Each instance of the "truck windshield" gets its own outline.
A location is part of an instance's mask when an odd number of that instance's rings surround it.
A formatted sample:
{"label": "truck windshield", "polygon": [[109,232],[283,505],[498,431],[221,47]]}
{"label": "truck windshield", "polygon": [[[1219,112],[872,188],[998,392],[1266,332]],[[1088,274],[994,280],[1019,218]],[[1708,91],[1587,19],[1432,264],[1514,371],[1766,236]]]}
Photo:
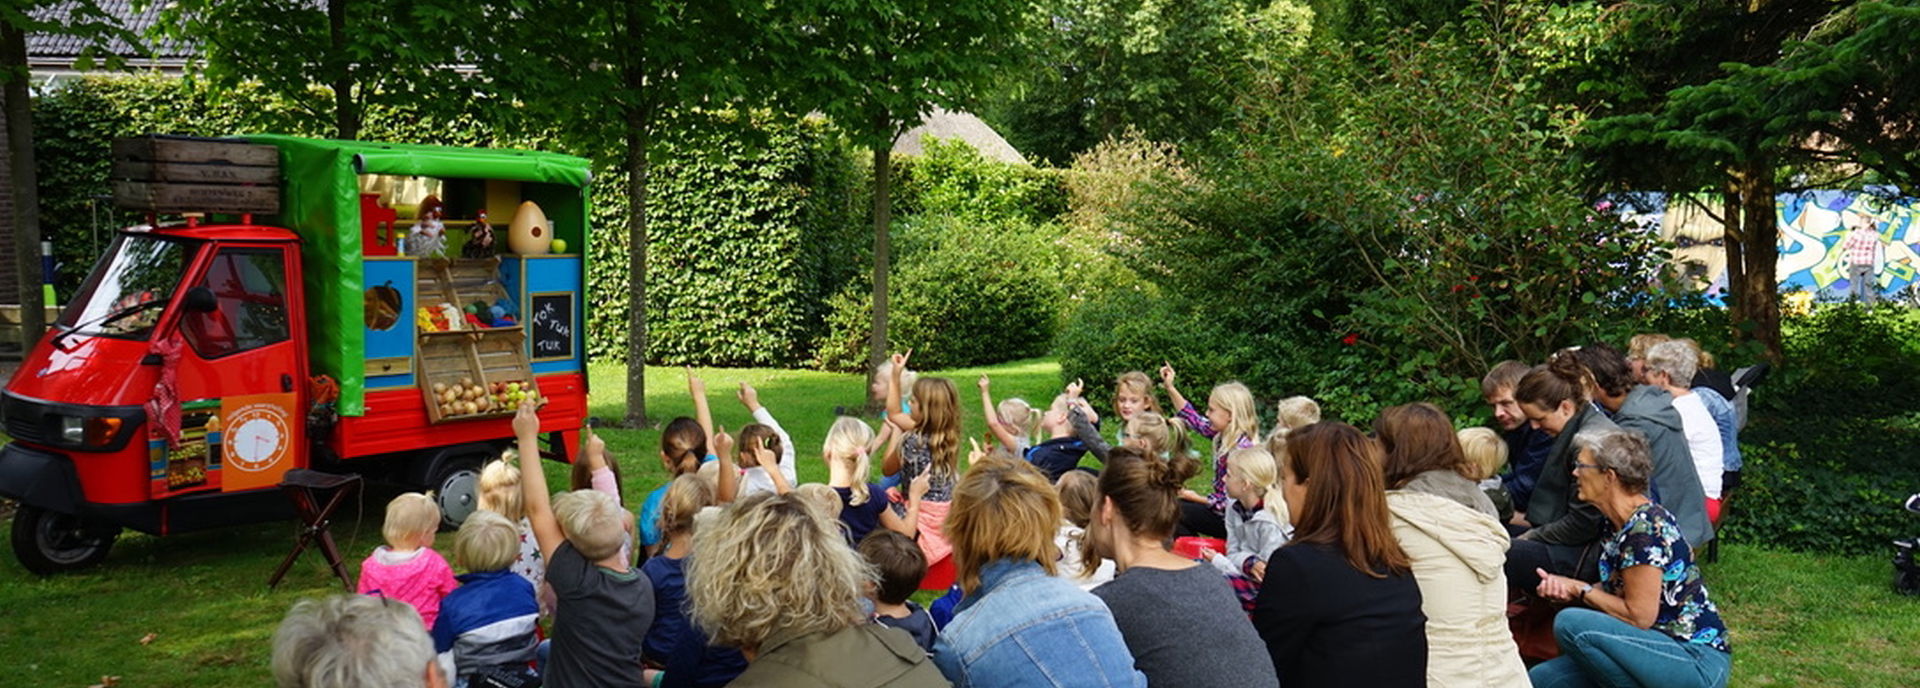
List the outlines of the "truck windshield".
{"label": "truck windshield", "polygon": [[186,271],[198,246],[180,241],[142,235],[120,234],[94,268],[58,321],[61,330],[75,333],[129,339],[147,339]]}

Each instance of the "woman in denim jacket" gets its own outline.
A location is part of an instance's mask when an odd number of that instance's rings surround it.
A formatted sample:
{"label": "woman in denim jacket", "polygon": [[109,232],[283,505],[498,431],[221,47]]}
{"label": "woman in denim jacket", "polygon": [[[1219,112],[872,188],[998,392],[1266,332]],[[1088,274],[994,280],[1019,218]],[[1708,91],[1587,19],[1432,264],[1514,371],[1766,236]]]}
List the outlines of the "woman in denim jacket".
{"label": "woman in denim jacket", "polygon": [[1134,661],[1107,607],[1097,598],[1054,574],[1058,555],[1052,540],[1062,512],[1055,490],[1036,469],[1022,462],[974,457],[973,466],[956,488],[946,529],[954,551],[957,578],[966,595],[951,623],[942,630],[933,656],[942,673],[957,686],[1038,687],[1146,686],[1145,676],[1133,669]]}

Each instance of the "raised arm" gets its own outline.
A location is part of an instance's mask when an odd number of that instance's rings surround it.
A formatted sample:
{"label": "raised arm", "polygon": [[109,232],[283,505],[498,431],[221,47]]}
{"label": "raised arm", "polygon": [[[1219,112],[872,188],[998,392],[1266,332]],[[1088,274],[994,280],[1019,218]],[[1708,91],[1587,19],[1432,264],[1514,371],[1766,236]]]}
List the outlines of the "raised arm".
{"label": "raised arm", "polygon": [[538,444],[538,433],[540,422],[535,405],[522,402],[512,422],[521,459],[523,500],[527,519],[544,561],[551,561],[555,550],[565,539],[552,511],[550,495]]}
{"label": "raised arm", "polygon": [[749,411],[755,421],[770,428],[780,439],[782,447],[778,471],[772,471],[785,474],[789,482],[795,479],[796,466],[794,464],[796,458],[795,447],[791,437],[772,414],[759,401],[756,389],[747,383],[741,383],[737,396],[742,403]]}
{"label": "raised arm", "polygon": [[1164,363],[1159,372],[1173,407],[1177,411],[1188,406],[1189,402],[1178,390],[1175,384],[1176,373],[1170,363]]}
{"label": "raised arm", "polygon": [[1016,433],[1002,421],[992,399],[990,389],[990,378],[983,374],[978,381],[978,385],[983,411],[983,416],[989,428],[1003,447],[1007,450],[1009,454],[1019,455],[1018,439]]}
{"label": "raised arm", "polygon": [[710,410],[706,396],[706,386],[704,380],[694,374],[690,366],[686,366],[686,370],[690,396],[694,402],[696,420],[704,435],[705,445],[710,449],[714,446],[715,438],[715,431]]}
{"label": "raised arm", "polygon": [[718,463],[716,496],[717,502],[723,504],[732,502],[738,491],[739,472],[733,463],[732,454],[734,443],[732,436],[726,433],[724,426],[714,436],[712,447],[716,454]]}
{"label": "raised arm", "polygon": [[886,410],[888,420],[901,432],[912,431],[917,427],[917,423],[910,414],[901,410],[901,380],[911,355],[911,350],[904,354],[893,354],[891,358],[891,366],[887,389]]}

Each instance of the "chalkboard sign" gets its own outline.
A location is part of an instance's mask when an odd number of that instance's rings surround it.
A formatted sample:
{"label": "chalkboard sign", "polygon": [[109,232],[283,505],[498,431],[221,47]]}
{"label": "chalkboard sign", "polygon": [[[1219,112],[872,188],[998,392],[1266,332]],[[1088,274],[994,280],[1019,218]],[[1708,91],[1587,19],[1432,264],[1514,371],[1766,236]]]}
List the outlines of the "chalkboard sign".
{"label": "chalkboard sign", "polygon": [[565,291],[530,295],[530,306],[527,321],[531,336],[532,358],[536,360],[572,358],[574,352],[573,339],[575,328],[573,294]]}

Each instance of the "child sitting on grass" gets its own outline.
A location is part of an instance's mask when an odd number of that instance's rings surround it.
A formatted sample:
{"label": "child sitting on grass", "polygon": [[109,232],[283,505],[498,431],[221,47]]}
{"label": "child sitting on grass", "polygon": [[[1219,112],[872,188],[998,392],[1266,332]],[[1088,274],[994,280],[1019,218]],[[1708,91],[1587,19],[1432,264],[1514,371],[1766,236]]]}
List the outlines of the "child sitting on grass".
{"label": "child sitting on grass", "polygon": [[1095,570],[1087,571],[1084,551],[1087,546],[1086,531],[1099,500],[1097,475],[1087,470],[1069,470],[1054,483],[1062,505],[1062,522],[1055,538],[1056,547],[1060,552],[1058,575],[1089,591],[1098,586],[1113,579],[1116,565],[1111,559],[1101,558]]}
{"label": "child sitting on grass", "polygon": [[983,413],[990,430],[1002,447],[1015,456],[1023,456],[1032,446],[1032,438],[1039,414],[1028,402],[1019,398],[1009,398],[1002,401],[996,406],[992,399],[989,376],[982,375],[977,383],[980,393]]}
{"label": "child sitting on grass", "polygon": [[706,399],[704,381],[692,374],[692,369],[686,368],[690,395],[694,402],[698,419],[681,416],[672,419],[662,431],[659,457],[669,477],[668,484],[663,484],[648,494],[642,505],[637,522],[639,538],[643,548],[649,555],[658,553],[664,534],[659,531],[660,510],[673,476],[696,473],[702,469],[704,460],[710,455],[711,421]]}
{"label": "child sitting on grass", "polygon": [[[651,582],[620,553],[633,519],[609,494],[590,490],[568,492],[553,500],[548,494],[546,478],[536,459],[522,474],[523,500],[530,524],[547,565],[546,580],[556,594],[555,620],[551,630],[550,651],[543,672],[545,684],[559,687],[592,685],[625,688],[646,688],[641,674],[642,640],[652,624],[655,607]],[[521,457],[539,457],[538,435],[540,420],[533,404],[522,404],[512,422]]]}
{"label": "child sitting on grass", "polygon": [[777,492],[776,480],[769,473],[768,463],[772,463],[788,487],[798,486],[795,465],[795,450],[790,436],[766,408],[760,403],[757,390],[749,384],[741,383],[736,397],[749,410],[755,422],[742,428],[738,442],[744,449],[756,440],[773,451],[769,461],[750,460],[743,455],[742,466],[745,470],[740,496],[763,492]]}
{"label": "child sitting on grass", "polygon": [[440,613],[431,633],[442,670],[457,683],[472,683],[475,674],[489,670],[523,673],[536,654],[538,607],[533,586],[510,569],[519,550],[519,528],[499,513],[480,509],[468,517],[457,533],[453,551],[456,562],[469,572],[458,577],[461,586],[441,600]]}
{"label": "child sitting on grass", "polygon": [[873,431],[857,417],[841,416],[834,421],[823,443],[822,453],[829,472],[827,486],[835,492],[840,504],[839,519],[849,538],[850,545],[861,541],[877,528],[883,527],[912,537],[917,535],[920,503],[930,485],[931,475],[924,473],[909,485],[905,515],[897,514],[891,509],[884,489],[878,484],[867,482],[870,478],[870,460],[865,448],[874,435]]}
{"label": "child sitting on grass", "polygon": [[1074,435],[1074,427],[1069,418],[1070,397],[1065,393],[1057,396],[1049,408],[1041,417],[1040,430],[1048,435],[1048,439],[1033,447],[1025,454],[1026,460],[1043,473],[1049,482],[1057,481],[1062,475],[1078,466],[1080,461],[1089,451],[1087,443]]}
{"label": "child sitting on grass", "polygon": [[1511,521],[1515,512],[1512,498],[1498,474],[1507,463],[1510,448],[1501,436],[1489,427],[1471,427],[1457,431],[1457,438],[1469,463],[1476,471],[1472,478],[1478,481],[1478,485],[1495,507],[1502,524]]}
{"label": "child sitting on grass", "polygon": [[665,533],[664,546],[658,555],[647,560],[641,569],[652,583],[656,609],[654,625],[645,635],[644,650],[650,676],[660,669],[666,670],[659,683],[699,687],[724,686],[745,670],[746,659],[735,649],[708,645],[706,634],[693,627],[685,612],[686,589],[685,562],[692,552],[695,517],[702,509],[716,505],[714,486],[696,475],[681,475],[671,482],[661,513],[660,531]]}
{"label": "child sitting on grass", "polygon": [[458,586],[450,567],[441,555],[431,549],[442,514],[430,497],[421,493],[405,493],[389,501],[382,532],[387,544],[376,548],[363,562],[357,591],[362,594],[382,596],[407,603],[419,612],[425,628],[431,628],[436,620],[442,598]]}
{"label": "child sitting on grass", "polygon": [[523,504],[520,471],[513,462],[517,457],[512,450],[507,450],[501,458],[490,462],[482,469],[476,488],[478,509],[497,513],[516,525],[518,554],[509,569],[526,580],[537,592],[543,582],[545,566],[537,543],[534,539],[527,521]]}
{"label": "child sitting on grass", "polygon": [[929,613],[909,599],[926,573],[927,563],[918,545],[908,536],[889,530],[875,530],[859,543],[858,552],[876,571],[879,579],[869,587],[869,596],[874,605],[873,621],[878,624],[904,630],[924,649],[931,652],[937,636],[937,630]]}
{"label": "child sitting on grass", "polygon": [[1250,612],[1264,578],[1267,557],[1291,538],[1291,531],[1285,502],[1279,490],[1278,467],[1271,454],[1263,448],[1236,449],[1229,455],[1225,488],[1233,500],[1225,514],[1227,553],[1204,552],[1202,556],[1228,577],[1244,609]]}

